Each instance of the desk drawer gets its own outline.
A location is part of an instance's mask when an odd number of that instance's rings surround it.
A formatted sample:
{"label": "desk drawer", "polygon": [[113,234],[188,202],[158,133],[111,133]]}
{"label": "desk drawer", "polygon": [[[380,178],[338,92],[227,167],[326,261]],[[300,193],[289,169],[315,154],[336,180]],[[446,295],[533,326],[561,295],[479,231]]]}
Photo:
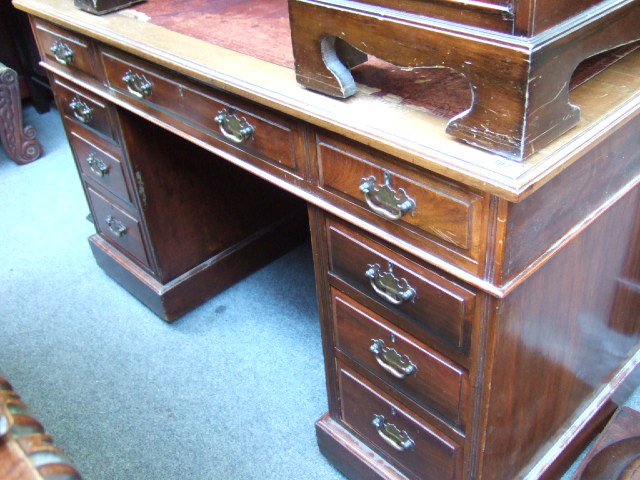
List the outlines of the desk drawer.
{"label": "desk drawer", "polygon": [[419,172],[393,164],[387,157],[363,147],[332,137],[319,135],[316,140],[320,187],[333,196],[345,200],[347,204],[357,206],[363,217],[393,235],[408,241],[445,259],[456,263],[479,275],[485,247],[486,227],[483,215],[488,206],[488,197],[470,190],[463,186],[426,173]]}
{"label": "desk drawer", "polygon": [[336,346],[353,359],[366,367],[399,391],[437,413],[456,426],[463,426],[463,412],[468,385],[467,376],[463,370],[389,323],[373,312],[356,303],[340,292],[332,289],[332,304]]}
{"label": "desk drawer", "polygon": [[92,77],[95,77],[95,71],[92,59],[90,42],[82,37],[61,28],[42,21],[38,19],[34,19],[34,32],[40,48],[42,58],[54,64],[59,68],[66,70],[72,73],[80,71]]}
{"label": "desk drawer", "polygon": [[108,104],[96,96],[76,86],[72,86],[59,78],[54,78],[53,86],[56,96],[58,106],[62,114],[67,118],[105,136],[110,139],[115,140],[115,131],[111,118]]}
{"label": "desk drawer", "polygon": [[197,125],[232,146],[292,171],[298,170],[295,143],[295,124],[279,115],[238,99],[171,74],[160,72],[157,68],[135,59],[121,58],[119,54],[103,51],[101,55],[110,87],[157,108],[160,108],[179,116],[183,120]]}
{"label": "desk drawer", "polygon": [[133,197],[127,183],[128,176],[124,167],[120,148],[91,135],[87,132],[79,131],[72,127],[69,131],[69,137],[72,148],[75,154],[78,167],[85,179],[98,184],[128,203],[133,204]]}
{"label": "desk drawer", "polygon": [[108,240],[129,255],[133,257],[146,266],[150,268],[150,263],[142,232],[141,221],[134,216],[110,201],[87,184],[88,199],[92,207],[93,216],[97,231]]}
{"label": "desk drawer", "polygon": [[347,283],[378,303],[398,314],[409,319],[409,326],[402,325],[404,329],[409,329],[411,325],[418,325],[419,329],[412,329],[411,333],[421,339],[425,339],[425,332],[436,337],[458,350],[467,353],[470,343],[471,330],[476,308],[476,293],[428,268],[399,255],[391,249],[335,220],[327,219],[327,238],[329,250],[329,271],[331,276]]}
{"label": "desk drawer", "polygon": [[428,480],[452,480],[460,478],[462,447],[434,428],[421,421],[404,407],[380,392],[338,363],[338,375],[340,391],[342,421],[370,445],[381,453],[399,469],[413,479]]}

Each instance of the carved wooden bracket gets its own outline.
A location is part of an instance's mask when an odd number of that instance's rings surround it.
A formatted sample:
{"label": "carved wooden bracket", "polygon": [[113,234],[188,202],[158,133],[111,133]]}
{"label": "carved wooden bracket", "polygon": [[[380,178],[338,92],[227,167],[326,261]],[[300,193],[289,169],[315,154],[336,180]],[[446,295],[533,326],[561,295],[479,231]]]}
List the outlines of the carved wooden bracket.
{"label": "carved wooden bracket", "polygon": [[640,9],[637,0],[609,0],[607,9],[602,8],[592,15],[581,15],[533,37],[523,37],[495,32],[488,32],[405,13],[399,10],[361,7],[367,2],[344,2],[337,0],[289,0],[291,26],[297,81],[304,86],[331,96],[346,98],[356,93],[356,85],[349,69],[363,59],[363,52],[402,67],[445,67],[464,75],[473,88],[473,103],[470,109],[451,119],[446,127],[448,133],[466,142],[514,160],[521,161],[575,125],[580,117],[580,110],[569,102],[569,79],[580,61],[596,54],[639,40]]}
{"label": "carved wooden bracket", "polygon": [[18,74],[13,70],[0,62],[0,139],[9,157],[18,164],[26,164],[39,158],[42,153],[42,146],[35,138],[37,132],[33,126],[27,126],[23,128],[22,119],[21,100],[18,85]]}

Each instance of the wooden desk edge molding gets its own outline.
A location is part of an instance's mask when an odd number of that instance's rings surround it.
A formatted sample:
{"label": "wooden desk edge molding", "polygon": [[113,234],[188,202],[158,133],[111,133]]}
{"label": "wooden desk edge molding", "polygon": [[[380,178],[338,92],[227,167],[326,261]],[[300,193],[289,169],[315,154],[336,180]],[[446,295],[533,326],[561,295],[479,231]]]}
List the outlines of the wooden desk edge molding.
{"label": "wooden desk edge molding", "polygon": [[[459,142],[443,132],[447,120],[382,96],[360,94],[341,101],[298,86],[295,71],[155,25],[134,9],[98,17],[79,10],[63,0],[15,0],[15,4],[29,13],[44,65],[47,70],[98,232],[89,239],[99,266],[163,318],[174,319],[309,236],[310,227],[323,340],[329,411],[316,425],[321,452],[351,478],[426,480],[555,479],[611,412],[614,399],[638,364],[640,340],[640,139],[640,51],[634,51],[573,90],[570,98],[583,112],[578,125],[520,163]],[[156,0],[159,6],[180,19],[171,0]],[[268,0],[282,7],[286,0]]]}
{"label": "wooden desk edge molding", "polygon": [[[99,17],[82,12],[64,0],[54,0],[44,3],[33,0],[13,0],[14,6],[101,41],[218,88],[242,95],[255,102],[369,145],[379,150],[466,184],[486,189],[510,201],[518,201],[537,189],[560,171],[566,168],[597,142],[602,130],[620,125],[638,108],[640,78],[625,66],[619,67],[628,74],[614,100],[604,106],[597,98],[598,81],[574,94],[571,99],[582,111],[582,118],[577,126],[521,163],[507,161],[501,157],[457,142],[443,132],[447,121],[422,112],[406,109],[398,110],[397,106],[371,96],[357,96],[345,102],[309,91],[297,84],[293,70],[237,53],[141,20],[132,11],[126,10]],[[614,72],[604,71],[602,83],[616,82],[615,75],[619,70],[614,66]],[[628,62],[638,62],[638,56],[634,55]],[[600,95],[612,94],[601,90]]]}

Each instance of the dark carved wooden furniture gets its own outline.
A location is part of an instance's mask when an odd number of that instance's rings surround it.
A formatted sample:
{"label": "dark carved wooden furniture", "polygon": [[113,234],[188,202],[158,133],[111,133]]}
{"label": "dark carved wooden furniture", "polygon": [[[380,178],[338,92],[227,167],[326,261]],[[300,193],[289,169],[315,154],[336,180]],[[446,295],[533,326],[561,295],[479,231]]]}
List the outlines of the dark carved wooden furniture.
{"label": "dark carved wooden furniture", "polygon": [[[326,363],[329,412],[317,422],[318,445],[332,463],[352,479],[471,480],[556,479],[614,410],[616,397],[640,361],[640,147],[640,52],[633,52],[569,93],[583,115],[577,126],[522,162],[514,162],[454,140],[443,132],[447,120],[397,100],[393,92],[376,92],[342,101],[298,86],[293,69],[205,41],[216,18],[236,20],[229,25],[265,26],[249,12],[262,12],[274,22],[285,3],[277,0],[181,3],[179,12],[171,1],[148,2],[134,10],[97,17],[74,8],[64,0],[15,0],[18,7],[30,13],[43,60],[49,73],[98,231],[89,241],[100,266],[164,318],[174,318],[297,242],[303,227],[311,232]],[[301,199],[308,205],[308,226],[297,221]],[[207,24],[198,28],[198,7],[207,9]],[[173,31],[189,25],[194,35]],[[154,23],[173,19],[171,28]]]}
{"label": "dark carved wooden furniture", "polygon": [[640,412],[624,406],[616,412],[578,467],[573,477],[574,480],[632,480],[640,478]]}
{"label": "dark carved wooden furniture", "polygon": [[18,77],[16,71],[0,63],[0,140],[10,158],[17,163],[22,164],[28,163],[39,158],[42,152],[42,147],[39,141],[35,139],[37,132],[33,126],[23,126],[21,97],[19,88]]}
{"label": "dark carved wooden furniture", "polygon": [[468,110],[448,121],[447,132],[467,142],[490,150],[511,159],[522,160],[576,124],[581,112],[569,99],[569,79],[580,62],[590,56],[640,39],[640,4],[637,0],[527,1],[495,0],[484,2],[406,0],[402,1],[290,0],[293,43],[298,81],[307,87],[331,95],[345,98],[356,93],[356,85],[348,69],[367,59],[362,52],[376,56],[401,67],[445,67],[463,74],[473,88],[473,101]]}
{"label": "dark carved wooden furniture", "polygon": [[0,376],[0,477],[4,480],[80,480],[81,476],[68,458],[53,442],[52,436],[46,433],[42,426],[6,379]]}
{"label": "dark carved wooden furniture", "polygon": [[35,139],[37,132],[32,126],[23,126],[22,111],[22,100],[29,97],[39,112],[47,111],[51,97],[40,85],[44,73],[37,73],[37,52],[26,14],[15,9],[8,0],[1,0],[0,5],[0,140],[10,158],[20,164],[28,163],[40,157],[42,150],[40,143]]}

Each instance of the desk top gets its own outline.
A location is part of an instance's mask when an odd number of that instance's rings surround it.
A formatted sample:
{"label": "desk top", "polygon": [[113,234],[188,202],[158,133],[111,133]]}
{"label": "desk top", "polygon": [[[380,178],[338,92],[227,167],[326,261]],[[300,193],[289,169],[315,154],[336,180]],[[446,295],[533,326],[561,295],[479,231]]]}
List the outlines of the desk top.
{"label": "desk top", "polygon": [[[635,115],[640,105],[640,50],[635,51],[572,91],[570,100],[581,108],[582,118],[576,127],[522,163],[517,163],[460,142],[445,133],[446,120],[423,108],[399,103],[391,96],[368,95],[362,92],[346,100],[336,99],[308,90],[297,84],[294,70],[284,62],[273,63],[150,22],[142,6],[102,16],[95,16],[75,8],[70,0],[13,0],[18,8],[208,84],[236,94],[283,113],[345,136],[395,156],[407,162],[492,193],[511,201],[519,201],[551,179],[600,142],[604,133],[620,127]],[[150,0],[158,3],[169,4],[169,0]]]}

